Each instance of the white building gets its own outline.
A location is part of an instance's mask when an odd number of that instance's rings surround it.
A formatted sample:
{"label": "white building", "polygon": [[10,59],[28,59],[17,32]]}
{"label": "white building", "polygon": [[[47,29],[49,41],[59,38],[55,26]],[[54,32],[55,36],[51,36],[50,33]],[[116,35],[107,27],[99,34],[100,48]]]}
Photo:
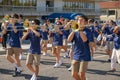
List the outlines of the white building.
{"label": "white building", "polygon": [[0,15],[15,13],[16,11],[16,13],[20,13],[27,16],[41,16],[50,15],[52,13],[82,13],[89,16],[90,17],[96,17],[96,19],[98,15],[99,17],[100,10],[99,3],[95,2],[95,0],[2,0],[0,3]]}

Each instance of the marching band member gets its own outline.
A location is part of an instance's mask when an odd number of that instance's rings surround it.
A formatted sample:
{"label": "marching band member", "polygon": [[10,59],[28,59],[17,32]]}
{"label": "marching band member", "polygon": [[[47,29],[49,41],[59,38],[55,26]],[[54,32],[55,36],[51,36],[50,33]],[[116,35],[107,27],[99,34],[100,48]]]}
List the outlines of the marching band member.
{"label": "marching band member", "polygon": [[[27,55],[26,66],[27,66],[29,70],[33,72],[33,74],[30,80],[37,80],[37,79],[39,72],[39,67],[40,61],[41,51],[40,44],[41,36],[40,38],[41,33],[41,30],[37,30],[38,25],[40,25],[40,21],[36,19],[34,19],[34,21],[30,27],[28,28],[27,32],[22,38],[22,40],[29,39],[30,41],[30,45],[29,54]],[[35,62],[34,66],[36,67],[31,66],[33,65],[33,60]]]}
{"label": "marching band member", "polygon": [[[14,72],[13,77],[17,76],[21,74],[21,65],[19,57],[20,53],[19,55],[20,51],[20,46],[21,48],[20,39],[20,35],[19,37],[20,31],[16,30],[19,28],[19,24],[16,22],[19,16],[16,14],[15,14],[11,16],[10,19],[10,23],[8,24],[7,29],[4,29],[3,32],[4,33],[8,32],[9,35],[8,40],[8,50],[6,56],[7,60],[12,63],[15,67],[15,74]],[[13,54],[15,59],[13,59],[12,55],[13,57]],[[9,30],[11,31],[6,31]]]}
{"label": "marching band member", "polygon": [[68,38],[68,40],[69,42],[74,41],[73,57],[72,64],[72,76],[77,80],[86,80],[86,76],[85,74],[87,70],[89,60],[90,61],[91,61],[91,57],[90,53],[89,42],[91,41],[90,37],[92,36],[91,33],[91,31],[87,28],[86,28],[83,26],[80,25],[86,25],[87,23],[87,17],[83,15],[80,15],[78,19],[79,29],[76,31],[71,32],[71,33]]}
{"label": "marching band member", "polygon": [[111,70],[109,71],[113,72],[116,71],[116,66],[117,62],[116,64],[117,61],[120,65],[120,27],[116,26],[113,31],[114,33],[113,38],[114,36],[113,42],[114,40],[114,47],[112,52],[111,61]]}
{"label": "marching band member", "polygon": [[47,55],[47,50],[48,38],[49,31],[48,30],[48,25],[45,23],[42,27],[42,35],[41,33],[42,39],[41,44],[40,44],[43,51],[43,54],[44,56]]}

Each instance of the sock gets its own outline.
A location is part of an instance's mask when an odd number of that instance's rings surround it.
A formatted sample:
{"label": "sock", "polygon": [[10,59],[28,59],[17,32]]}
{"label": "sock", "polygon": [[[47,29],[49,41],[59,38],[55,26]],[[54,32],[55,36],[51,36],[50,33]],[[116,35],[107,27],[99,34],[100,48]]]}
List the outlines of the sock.
{"label": "sock", "polygon": [[16,67],[17,67],[17,64],[15,63],[12,64]]}

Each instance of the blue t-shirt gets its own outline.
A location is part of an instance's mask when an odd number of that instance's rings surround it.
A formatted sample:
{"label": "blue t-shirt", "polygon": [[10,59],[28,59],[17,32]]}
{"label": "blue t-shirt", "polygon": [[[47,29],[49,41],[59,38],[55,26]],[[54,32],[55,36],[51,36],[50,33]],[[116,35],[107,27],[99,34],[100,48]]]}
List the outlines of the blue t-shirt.
{"label": "blue t-shirt", "polygon": [[[98,32],[100,32],[101,29],[100,26],[96,26],[94,27],[94,37],[96,37],[97,38],[99,34]],[[99,31],[97,32],[97,31]]]}
{"label": "blue t-shirt", "polygon": [[94,25],[92,25],[88,28],[90,29],[93,34],[94,32]]}
{"label": "blue t-shirt", "polygon": [[84,32],[89,39],[88,38],[89,42],[94,42],[93,32],[88,28],[86,28],[85,27]]}
{"label": "blue t-shirt", "polygon": [[[14,47],[20,48],[21,47],[20,42],[20,38],[19,34],[20,36],[20,31],[17,31],[17,33],[14,32],[12,28],[12,24],[8,24],[7,29],[7,30],[11,30],[12,31],[8,31],[9,37],[8,38],[8,42],[9,46]],[[17,29],[19,28],[19,23],[15,23],[16,30]]]}
{"label": "blue t-shirt", "polygon": [[20,24],[19,22],[19,27],[20,31],[19,32],[20,34],[19,35],[21,39],[23,35],[23,28],[24,30],[23,23],[22,21]]}
{"label": "blue t-shirt", "polygon": [[[36,36],[34,32],[30,31],[30,32],[27,37],[28,38],[25,38],[30,40],[30,47],[29,52],[33,54],[41,54],[41,50],[40,45],[41,37]],[[42,32],[40,30],[36,30],[40,33]]]}
{"label": "blue t-shirt", "polygon": [[113,37],[109,37],[107,36],[110,35],[112,36],[114,27],[110,27],[108,26],[106,27],[105,28],[103,32],[106,36],[106,41],[113,41]]}
{"label": "blue t-shirt", "polygon": [[67,30],[63,29],[63,39],[67,39],[70,33],[70,30]]}
{"label": "blue t-shirt", "polygon": [[114,36],[114,48],[116,49],[120,49],[120,30],[119,33]]}
{"label": "blue t-shirt", "polygon": [[73,52],[73,58],[74,60],[83,61],[91,61],[91,58],[89,46],[89,41],[92,41],[88,38],[91,38],[89,36],[92,34],[86,35],[88,34],[87,31],[83,31],[87,34],[84,34],[87,36],[88,40],[85,42],[83,42],[80,36],[79,30],[78,32],[75,32],[74,36],[72,41],[74,41],[74,50],[73,48],[74,52],[73,50],[74,54]]}
{"label": "blue t-shirt", "polygon": [[42,39],[44,40],[48,40],[48,33],[49,35],[48,31],[42,31]]}
{"label": "blue t-shirt", "polygon": [[58,32],[54,32],[53,34],[52,32],[53,38],[53,45],[56,46],[62,46],[63,44],[63,34],[59,34]]}

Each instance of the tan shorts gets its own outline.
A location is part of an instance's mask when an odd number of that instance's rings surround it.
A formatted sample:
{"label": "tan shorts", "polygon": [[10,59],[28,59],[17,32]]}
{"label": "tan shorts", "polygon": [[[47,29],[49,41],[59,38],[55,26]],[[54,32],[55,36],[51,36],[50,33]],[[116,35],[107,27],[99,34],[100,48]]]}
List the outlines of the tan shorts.
{"label": "tan shorts", "polygon": [[52,48],[52,52],[53,54],[57,52],[60,53],[61,49],[61,46],[53,46]]}
{"label": "tan shorts", "polygon": [[113,50],[114,45],[113,41],[106,41],[106,44],[105,49],[109,50]]}
{"label": "tan shorts", "polygon": [[12,47],[10,49],[9,47],[7,51],[7,55],[13,56],[11,55],[15,54],[15,56],[19,56],[20,52],[20,48]]}
{"label": "tan shorts", "polygon": [[91,48],[95,47],[95,43],[94,42],[90,42],[89,44],[90,48]]}
{"label": "tan shorts", "polygon": [[49,39],[49,43],[52,43],[53,42],[53,38],[51,36]]}
{"label": "tan shorts", "polygon": [[35,65],[39,65],[40,63],[40,59],[41,55],[39,54],[33,54],[29,53],[27,56],[26,64],[31,64],[32,66],[34,60]]}
{"label": "tan shorts", "polygon": [[43,43],[48,43],[48,40],[42,40]]}
{"label": "tan shorts", "polygon": [[86,72],[88,67],[88,61],[79,61],[73,60],[72,63],[72,73],[77,72]]}
{"label": "tan shorts", "polygon": [[41,47],[43,47],[47,46],[48,40],[42,40],[40,44],[41,44]]}

